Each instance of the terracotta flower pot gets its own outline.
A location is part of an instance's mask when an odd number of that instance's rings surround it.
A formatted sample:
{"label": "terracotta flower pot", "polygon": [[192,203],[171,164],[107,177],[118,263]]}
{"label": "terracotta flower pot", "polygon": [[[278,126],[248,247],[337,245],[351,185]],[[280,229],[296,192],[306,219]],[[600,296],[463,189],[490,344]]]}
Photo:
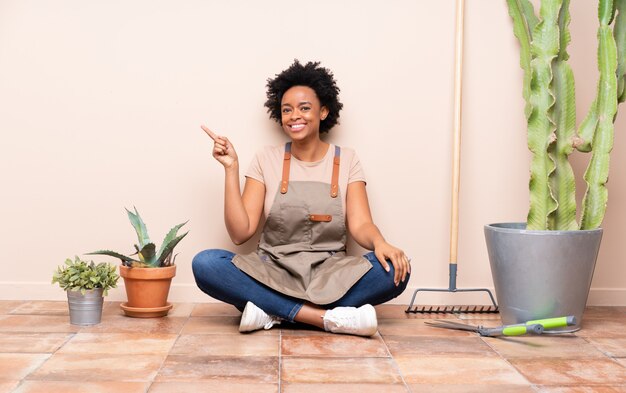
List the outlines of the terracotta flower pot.
{"label": "terracotta flower pot", "polygon": [[121,307],[127,316],[144,318],[165,316],[173,306],[167,301],[172,278],[176,275],[176,265],[172,266],[157,268],[131,268],[122,265],[120,267],[120,275],[124,280],[128,302],[121,305]]}

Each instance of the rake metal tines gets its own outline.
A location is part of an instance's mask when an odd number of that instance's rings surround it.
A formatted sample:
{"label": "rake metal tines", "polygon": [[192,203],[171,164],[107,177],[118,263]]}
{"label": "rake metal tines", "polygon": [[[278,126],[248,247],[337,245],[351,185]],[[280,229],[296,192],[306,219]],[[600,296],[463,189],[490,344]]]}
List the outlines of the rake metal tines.
{"label": "rake metal tines", "polygon": [[[413,296],[409,305],[405,312],[408,313],[431,313],[435,314],[452,313],[456,314],[463,313],[476,313],[480,314],[493,313],[500,313],[494,297],[490,290],[486,288],[470,288],[460,289],[456,287],[456,265],[450,264],[450,280],[448,289],[436,288],[419,288],[414,291]],[[427,306],[421,305],[413,306],[418,292],[460,293],[471,293],[482,292],[486,293],[491,301],[492,305],[443,305]]]}
{"label": "rake metal tines", "polygon": [[418,305],[414,307],[410,307],[405,311],[408,313],[444,314],[476,313],[482,314],[493,313],[498,313],[499,311],[497,305]]}

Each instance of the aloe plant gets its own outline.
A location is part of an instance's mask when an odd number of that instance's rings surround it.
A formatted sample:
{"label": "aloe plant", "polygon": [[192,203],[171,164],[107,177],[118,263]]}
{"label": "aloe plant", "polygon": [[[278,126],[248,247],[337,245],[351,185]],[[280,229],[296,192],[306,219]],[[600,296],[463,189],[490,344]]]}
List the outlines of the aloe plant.
{"label": "aloe plant", "polygon": [[[538,16],[530,0],[507,0],[509,13],[513,20],[514,33],[520,44],[520,65],[524,72],[523,95],[526,101],[525,113],[527,120],[528,146],[532,154],[530,183],[530,205],[527,221],[527,230],[561,230],[594,229],[599,227],[605,214],[608,195],[606,184],[608,180],[609,154],[613,145],[614,125],[618,104],[626,100],[626,94],[624,78],[626,73],[626,0],[598,0],[598,47],[597,54],[599,77],[596,96],[580,126],[576,129],[575,86],[573,73],[568,63],[567,45],[570,41],[569,25],[570,21],[569,0],[541,0]],[[587,187],[582,203],[580,223],[576,218],[575,180],[573,171],[568,159],[574,149],[583,152],[591,152],[591,159],[584,175]]]}
{"label": "aloe plant", "polygon": [[[138,244],[134,245],[136,252],[127,256],[117,252],[108,250],[100,250],[88,253],[86,255],[107,255],[121,259],[123,265],[130,267],[140,267],[155,268],[169,266],[174,264],[176,255],[173,254],[174,248],[188,233],[187,232],[179,236],[177,234],[179,229],[188,222],[181,223],[175,226],[167,233],[157,253],[156,249],[156,245],[150,240],[146,226],[139,213],[134,207],[134,213],[126,209],[129,219],[136,232],[138,239]],[[136,255],[136,258],[131,257]]]}

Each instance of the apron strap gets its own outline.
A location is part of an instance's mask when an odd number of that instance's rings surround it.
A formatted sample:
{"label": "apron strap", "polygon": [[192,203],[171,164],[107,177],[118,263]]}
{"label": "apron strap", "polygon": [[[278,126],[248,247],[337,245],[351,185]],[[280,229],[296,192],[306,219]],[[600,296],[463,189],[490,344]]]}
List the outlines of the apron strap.
{"label": "apron strap", "polygon": [[[285,149],[282,172],[281,188],[280,190],[281,194],[287,193],[288,189],[290,168],[291,150],[291,141],[285,144]],[[331,190],[330,194],[332,198],[337,197],[338,193],[339,168],[340,164],[340,147],[335,145],[335,153],[333,161],[333,167],[331,181]]]}
{"label": "apron strap", "polygon": [[282,172],[281,188],[280,192],[283,194],[287,193],[289,180],[290,165],[291,151],[291,142],[287,142],[285,146],[284,158]]}
{"label": "apron strap", "polygon": [[335,155],[333,161],[333,166],[331,182],[331,192],[330,194],[332,198],[336,198],[338,194],[339,167],[340,161],[340,147],[335,145]]}

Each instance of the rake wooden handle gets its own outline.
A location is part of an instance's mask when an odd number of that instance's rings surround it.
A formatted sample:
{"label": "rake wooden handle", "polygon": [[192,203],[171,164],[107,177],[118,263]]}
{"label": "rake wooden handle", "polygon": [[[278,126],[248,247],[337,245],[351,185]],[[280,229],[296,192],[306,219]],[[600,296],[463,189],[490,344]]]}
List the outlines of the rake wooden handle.
{"label": "rake wooden handle", "polygon": [[462,106],[462,75],[463,53],[464,6],[465,0],[456,0],[455,57],[454,82],[454,110],[453,133],[453,154],[452,177],[452,191],[451,214],[450,237],[450,264],[457,264],[458,240],[459,214],[460,161]]}

